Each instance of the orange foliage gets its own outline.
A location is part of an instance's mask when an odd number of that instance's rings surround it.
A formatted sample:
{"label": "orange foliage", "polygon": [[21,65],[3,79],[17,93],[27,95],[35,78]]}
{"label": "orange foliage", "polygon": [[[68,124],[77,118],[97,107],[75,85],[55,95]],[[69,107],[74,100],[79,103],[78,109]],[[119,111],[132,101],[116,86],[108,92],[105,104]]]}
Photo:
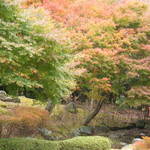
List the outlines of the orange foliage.
{"label": "orange foliage", "polygon": [[[72,44],[73,49],[76,53],[76,60],[70,64],[70,67],[75,68],[75,74],[78,75],[79,87],[83,86],[84,90],[82,91],[91,91],[91,80],[97,78],[97,80],[109,79],[105,87],[105,88],[99,85],[99,87],[105,89],[107,86],[112,96],[112,92],[118,99],[122,95],[126,96],[126,99],[139,99],[140,102],[143,98],[150,99],[145,93],[150,93],[150,85],[144,80],[148,81],[150,74],[150,51],[149,30],[150,32],[149,23],[150,25],[149,18],[150,14],[148,8],[144,3],[135,1],[126,0],[113,2],[109,0],[43,0],[41,6],[48,10],[51,17],[57,21],[62,23],[68,30]],[[134,89],[143,94],[138,96]],[[139,84],[138,86],[134,84],[135,82]],[[146,92],[143,90],[147,88]],[[83,76],[80,78],[81,74]]]}
{"label": "orange foliage", "polygon": [[41,4],[42,0],[25,0],[22,2],[22,6],[26,8],[27,7],[32,6],[30,5],[35,6],[39,6]]}
{"label": "orange foliage", "polygon": [[49,115],[47,111],[38,108],[28,107],[19,107],[19,106],[12,109],[9,115],[1,115],[0,118],[0,124],[2,127],[2,128],[6,130],[6,133],[4,133],[0,136],[8,137],[12,135],[14,135],[19,134],[23,136],[24,135],[30,135],[34,133],[38,132],[38,128],[42,128],[46,126],[48,119]]}
{"label": "orange foliage", "polygon": [[18,119],[26,125],[33,128],[44,125],[44,124],[48,117],[48,112],[44,110],[38,108],[28,107],[18,107],[13,110],[12,111],[12,112],[17,119]]}

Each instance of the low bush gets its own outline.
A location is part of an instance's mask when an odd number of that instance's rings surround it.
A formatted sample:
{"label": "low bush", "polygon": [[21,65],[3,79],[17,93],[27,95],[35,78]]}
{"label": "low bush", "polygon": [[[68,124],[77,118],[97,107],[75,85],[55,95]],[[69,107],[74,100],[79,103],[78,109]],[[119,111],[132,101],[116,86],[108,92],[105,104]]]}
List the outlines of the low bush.
{"label": "low bush", "polygon": [[47,111],[34,107],[23,107],[19,106],[12,109],[9,114],[5,115],[1,115],[0,118],[0,125],[2,126],[2,130],[0,134],[1,137],[5,137],[20,136],[29,136],[38,132],[38,128],[42,128],[46,127],[47,122],[49,115]]}
{"label": "low bush", "polygon": [[104,137],[92,136],[90,137],[78,137],[60,142],[61,144],[62,149],[60,150],[110,150],[111,148],[111,143],[109,139]]}
{"label": "low bush", "polygon": [[57,143],[56,142],[52,142],[44,140],[40,140],[29,138],[16,138],[12,139],[1,139],[0,142],[0,150],[59,150],[57,146]]}
{"label": "low bush", "polygon": [[22,138],[4,139],[0,139],[0,150],[110,150],[111,146],[111,143],[108,138],[95,136],[96,137],[77,137],[75,138],[62,141],[53,141],[40,140],[29,138]]}

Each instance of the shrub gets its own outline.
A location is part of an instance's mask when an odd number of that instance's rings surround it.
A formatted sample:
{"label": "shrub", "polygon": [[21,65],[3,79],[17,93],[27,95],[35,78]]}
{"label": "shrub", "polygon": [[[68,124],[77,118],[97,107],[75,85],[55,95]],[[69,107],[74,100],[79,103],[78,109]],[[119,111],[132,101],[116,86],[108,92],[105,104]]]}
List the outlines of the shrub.
{"label": "shrub", "polygon": [[109,139],[108,139],[104,137],[92,136],[94,137],[78,137],[68,140],[62,141],[61,144],[62,150],[109,150],[111,149],[111,145]]}
{"label": "shrub", "polygon": [[10,114],[8,115],[1,115],[0,118],[0,125],[2,126],[1,137],[21,136],[28,136],[33,134],[38,133],[38,128],[42,128],[46,127],[48,118],[48,112],[44,110],[38,108],[30,107],[16,107],[12,109]]}
{"label": "shrub", "polygon": [[38,140],[30,138],[15,138],[13,139],[1,139],[0,142],[0,150],[60,150],[57,147],[57,143],[48,141],[40,140]]}
{"label": "shrub", "polygon": [[111,146],[109,139],[102,137],[94,136],[96,137],[79,137],[62,141],[56,142],[55,141],[53,142],[44,140],[40,140],[29,138],[23,138],[5,139],[0,139],[0,150],[37,150],[110,150]]}

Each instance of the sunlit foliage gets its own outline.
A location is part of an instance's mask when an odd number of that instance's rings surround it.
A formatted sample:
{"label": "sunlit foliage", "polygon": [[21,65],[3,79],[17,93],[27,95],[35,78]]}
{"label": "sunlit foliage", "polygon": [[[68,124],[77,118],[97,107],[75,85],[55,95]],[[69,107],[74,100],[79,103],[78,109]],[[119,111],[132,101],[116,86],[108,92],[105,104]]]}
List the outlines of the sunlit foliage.
{"label": "sunlit foliage", "polygon": [[[84,93],[91,99],[101,99],[101,96],[107,97],[111,101],[115,101],[122,104],[134,105],[149,104],[150,82],[149,83],[150,74],[149,61],[150,53],[149,49],[150,41],[149,43],[150,32],[149,9],[147,4],[136,0],[130,1],[109,0],[105,1],[101,0],[38,0],[24,0],[21,6],[26,8],[28,13],[27,17],[32,23],[35,31],[39,34],[52,31],[51,34],[45,34],[49,38],[53,37],[57,43],[62,43],[66,45],[70,45],[69,51],[74,53],[75,58],[72,62],[67,64],[67,68],[73,69],[77,77],[77,89]],[[47,10],[45,15],[40,15],[43,9]],[[47,57],[42,54],[45,62]],[[45,80],[41,82],[49,83]],[[47,16],[45,20],[43,16]],[[60,55],[62,54],[58,53],[56,54]],[[50,85],[46,85],[48,88]],[[92,94],[95,97],[91,97]],[[48,19],[49,21],[44,21]],[[56,44],[59,48],[62,49]],[[38,48],[40,48],[41,44]]]}
{"label": "sunlit foliage", "polygon": [[[137,105],[149,103],[149,88],[150,84],[149,79],[150,75],[149,60],[150,53],[149,48],[149,40],[150,32],[149,19],[148,19],[150,15],[148,6],[144,3],[136,1],[112,1],[90,0],[78,0],[74,1],[66,0],[60,3],[61,2],[54,0],[50,1],[48,0],[44,0],[42,6],[50,11],[50,16],[56,20],[62,23],[67,27],[71,34],[70,36],[74,42],[74,47],[75,52],[79,52],[76,56],[75,60],[70,66],[75,66],[76,70],[76,74],[83,74],[78,79],[78,86],[82,92],[85,91],[85,93],[91,95],[91,90],[94,96],[99,95],[99,99],[102,93],[111,100],[115,99],[119,103],[126,102],[130,105]],[[107,80],[106,85],[100,82],[103,78]],[[92,87],[91,81],[95,80],[94,81],[94,85]],[[104,87],[109,89],[105,93]],[[98,98],[92,97],[96,100]],[[99,93],[96,95],[96,91]],[[95,92],[96,86],[97,88]]]}
{"label": "sunlit foliage", "polygon": [[[36,10],[32,10],[33,16],[28,10],[28,18],[26,12],[26,17],[25,19],[23,11],[20,16],[20,10],[16,6],[11,3],[7,3],[2,0],[0,2],[0,22],[1,20],[0,29],[0,66],[1,70],[0,75],[0,84],[8,93],[13,95],[17,95],[23,92],[25,93],[30,92],[32,97],[35,97],[41,99],[45,99],[50,98],[54,102],[58,101],[61,97],[65,96],[69,93],[71,86],[72,81],[71,76],[65,65],[68,59],[68,46],[62,42],[65,39],[59,40],[61,33],[58,32],[60,28],[47,17],[46,20],[46,13],[43,9]],[[39,17],[37,12],[38,10],[41,14]],[[41,17],[44,20],[40,20]]]}

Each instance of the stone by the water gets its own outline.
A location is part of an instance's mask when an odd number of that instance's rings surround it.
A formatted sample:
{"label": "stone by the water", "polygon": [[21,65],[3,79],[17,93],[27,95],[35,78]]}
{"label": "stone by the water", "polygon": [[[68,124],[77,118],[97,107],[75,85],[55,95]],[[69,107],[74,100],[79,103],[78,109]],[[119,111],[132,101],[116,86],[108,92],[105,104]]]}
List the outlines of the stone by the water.
{"label": "stone by the water", "polygon": [[125,146],[120,150],[134,150],[133,147],[133,146],[134,145],[130,144]]}

